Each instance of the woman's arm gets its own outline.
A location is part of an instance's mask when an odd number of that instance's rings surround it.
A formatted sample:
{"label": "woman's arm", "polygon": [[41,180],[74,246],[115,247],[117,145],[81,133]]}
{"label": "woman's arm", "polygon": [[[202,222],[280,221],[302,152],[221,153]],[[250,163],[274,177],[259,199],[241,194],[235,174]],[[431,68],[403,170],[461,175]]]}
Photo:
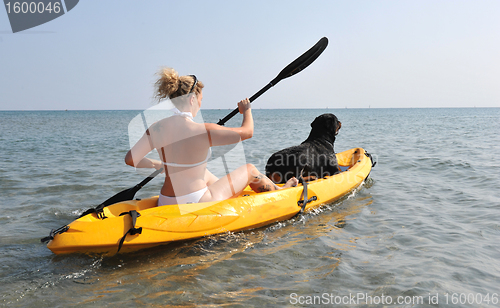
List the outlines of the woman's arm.
{"label": "woman's arm", "polygon": [[129,151],[126,156],[125,159],[125,163],[130,166],[132,166],[138,168],[154,168],[158,170],[159,169],[163,167],[163,163],[158,160],[156,160],[145,157],[141,160],[135,165],[134,165],[131,153],[131,151]]}
{"label": "woman's arm", "polygon": [[138,168],[153,168],[158,169],[162,168],[162,164],[160,161],[147,158],[146,155],[153,150],[150,140],[150,135],[144,134],[134,146],[127,153],[125,157],[125,163],[130,166]]}
{"label": "woman's arm", "polygon": [[236,128],[230,128],[218,125],[214,123],[206,123],[205,127],[209,135],[210,142],[210,146],[217,146],[237,143],[237,142],[251,138],[253,136],[254,126],[253,117],[251,111],[250,103],[248,99],[246,99],[239,102],[238,105],[240,113],[243,114],[243,121],[241,126]]}

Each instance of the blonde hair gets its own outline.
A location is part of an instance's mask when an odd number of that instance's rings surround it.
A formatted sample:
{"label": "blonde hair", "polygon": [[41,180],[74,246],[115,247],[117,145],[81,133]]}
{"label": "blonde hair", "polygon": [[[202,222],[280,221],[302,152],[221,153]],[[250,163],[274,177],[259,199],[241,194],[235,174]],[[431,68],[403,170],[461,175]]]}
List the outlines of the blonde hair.
{"label": "blonde hair", "polygon": [[[168,98],[172,99],[176,97],[182,96],[188,94],[193,85],[195,81],[195,77],[189,75],[187,76],[181,76],[172,68],[164,67],[156,74],[160,77],[155,83],[155,99],[158,101]],[[204,86],[202,82],[198,80],[196,85],[193,90],[194,93],[198,95],[200,94]]]}

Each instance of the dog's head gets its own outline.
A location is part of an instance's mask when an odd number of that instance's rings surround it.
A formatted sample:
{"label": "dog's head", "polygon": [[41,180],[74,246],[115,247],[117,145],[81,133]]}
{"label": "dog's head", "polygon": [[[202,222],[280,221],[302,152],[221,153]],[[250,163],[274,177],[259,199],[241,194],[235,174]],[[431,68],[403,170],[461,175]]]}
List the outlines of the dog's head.
{"label": "dog's head", "polygon": [[314,133],[318,135],[327,135],[333,137],[337,135],[341,127],[341,123],[335,115],[330,113],[326,113],[319,116],[315,118],[315,119],[311,124],[312,129],[310,133]]}

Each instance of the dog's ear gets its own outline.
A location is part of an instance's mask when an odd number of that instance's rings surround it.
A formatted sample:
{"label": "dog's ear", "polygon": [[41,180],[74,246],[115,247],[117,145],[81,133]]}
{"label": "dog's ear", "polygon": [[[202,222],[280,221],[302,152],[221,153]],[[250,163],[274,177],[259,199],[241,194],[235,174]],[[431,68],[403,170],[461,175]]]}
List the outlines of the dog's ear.
{"label": "dog's ear", "polygon": [[325,122],[324,117],[322,117],[322,115],[315,118],[315,119],[310,125],[313,129],[318,128],[316,129],[320,129],[324,127],[325,126]]}
{"label": "dog's ear", "polygon": [[311,133],[317,135],[328,134],[326,135],[336,136],[341,126],[341,123],[335,115],[330,113],[326,113],[316,117],[314,121],[310,124],[312,128]]}
{"label": "dog's ear", "polygon": [[315,118],[315,120],[311,123],[311,127],[314,129],[318,129],[320,130],[329,132],[333,134],[336,134],[339,128],[340,124],[340,123],[335,115],[330,113],[326,113],[328,114],[323,114]]}

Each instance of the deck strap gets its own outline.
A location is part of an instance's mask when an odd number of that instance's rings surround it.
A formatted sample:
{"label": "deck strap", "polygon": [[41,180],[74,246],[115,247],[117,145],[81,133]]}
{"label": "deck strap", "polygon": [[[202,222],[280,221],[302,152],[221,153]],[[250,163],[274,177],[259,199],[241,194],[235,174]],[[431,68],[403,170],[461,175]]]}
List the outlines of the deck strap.
{"label": "deck strap", "polygon": [[299,215],[303,213],[306,207],[307,203],[318,200],[317,199],[316,195],[308,199],[308,191],[307,186],[308,186],[307,182],[303,177],[303,172],[305,167],[304,167],[301,172],[299,179],[299,181],[303,186],[303,190],[302,197],[303,195],[303,200],[299,200],[297,203],[301,208],[301,209],[297,215]]}
{"label": "deck strap", "polygon": [[91,208],[82,213],[79,218],[81,218],[89,214],[95,213],[97,217],[98,218],[102,220],[107,218],[108,217],[104,215],[104,211],[103,210],[105,206],[106,205],[101,204],[95,208]]}
{"label": "deck strap", "polygon": [[70,229],[68,225],[65,225],[59,228],[54,230],[54,229],[51,230],[49,236],[42,238],[41,241],[43,243],[49,242],[49,241],[54,239],[54,237],[56,234],[60,234],[65,232]]}
{"label": "deck strap", "polygon": [[370,158],[372,164],[372,168],[375,167],[375,166],[377,162],[375,160],[374,162],[373,156],[369,153],[365,151],[365,155]]}
{"label": "deck strap", "polygon": [[125,239],[129,233],[131,235],[142,234],[142,227],[136,228],[135,227],[136,222],[137,218],[141,216],[136,210],[130,210],[132,211],[122,213],[118,216],[130,215],[132,220],[132,226],[124,235],[121,239],[118,247],[117,254],[121,249]]}

